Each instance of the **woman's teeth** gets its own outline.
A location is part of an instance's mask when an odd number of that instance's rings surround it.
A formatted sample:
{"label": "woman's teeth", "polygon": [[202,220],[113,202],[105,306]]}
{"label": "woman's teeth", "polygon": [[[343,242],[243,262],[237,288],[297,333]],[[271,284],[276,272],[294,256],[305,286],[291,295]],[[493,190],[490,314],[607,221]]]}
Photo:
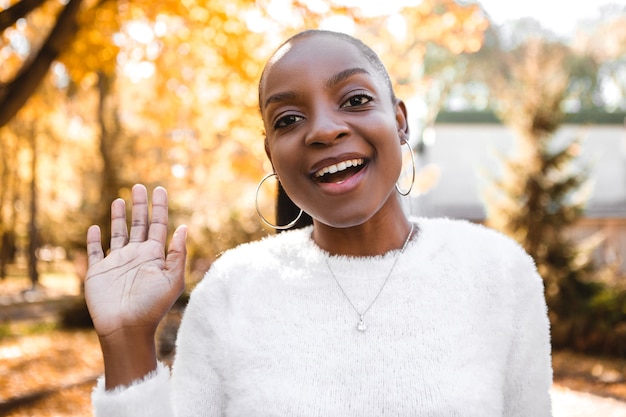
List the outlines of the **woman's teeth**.
{"label": "woman's teeth", "polygon": [[334,174],[345,170],[349,168],[358,166],[363,165],[364,161],[361,157],[356,159],[353,159],[340,162],[341,163],[331,165],[323,168],[316,172],[314,175],[317,179],[327,174]]}

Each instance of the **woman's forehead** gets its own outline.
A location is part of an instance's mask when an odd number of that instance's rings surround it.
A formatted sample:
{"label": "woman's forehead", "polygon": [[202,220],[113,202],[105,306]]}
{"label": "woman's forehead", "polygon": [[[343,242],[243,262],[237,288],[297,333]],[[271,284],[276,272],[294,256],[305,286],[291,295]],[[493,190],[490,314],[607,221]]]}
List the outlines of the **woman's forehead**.
{"label": "woman's forehead", "polygon": [[308,35],[290,40],[275,52],[269,63],[275,63],[279,61],[283,58],[298,50],[304,50],[308,52],[320,52],[325,53],[336,50],[351,54],[358,56],[362,55],[355,45],[342,38],[333,36],[322,32],[323,33],[312,33]]}
{"label": "woman's forehead", "polygon": [[344,40],[322,35],[309,36],[290,42],[279,49],[266,66],[261,84],[261,95],[268,86],[275,87],[283,82],[306,78],[316,74],[330,74],[354,67],[364,68],[373,75],[374,69],[365,55],[361,53],[357,47]]}

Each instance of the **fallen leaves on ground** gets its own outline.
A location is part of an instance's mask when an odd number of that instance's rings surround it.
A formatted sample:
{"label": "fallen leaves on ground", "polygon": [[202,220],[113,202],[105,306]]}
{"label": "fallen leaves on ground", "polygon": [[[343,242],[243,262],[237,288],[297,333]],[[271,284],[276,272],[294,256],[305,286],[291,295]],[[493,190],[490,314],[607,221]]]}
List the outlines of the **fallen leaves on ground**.
{"label": "fallen leaves on ground", "polygon": [[90,399],[90,394],[95,382],[95,378],[103,372],[102,358],[97,337],[93,331],[69,331],[55,330],[41,334],[4,338],[0,340],[0,414],[13,417],[32,416],[46,417],[53,416],[82,417],[92,415]]}
{"label": "fallen leaves on ground", "polygon": [[586,392],[605,397],[610,397],[626,401],[626,358],[592,356],[565,350],[553,353],[554,380],[556,384],[574,390]]}
{"label": "fallen leaves on ground", "polygon": [[[97,376],[103,372],[102,358],[97,338],[94,332],[85,330],[77,331],[52,330],[39,334],[0,338],[0,414],[10,417],[25,417],[29,416],[48,417],[83,417],[92,415],[90,396]],[[626,400],[626,359],[593,357],[567,351],[554,352],[553,361],[555,380],[556,385],[574,390],[588,392],[598,395]]]}

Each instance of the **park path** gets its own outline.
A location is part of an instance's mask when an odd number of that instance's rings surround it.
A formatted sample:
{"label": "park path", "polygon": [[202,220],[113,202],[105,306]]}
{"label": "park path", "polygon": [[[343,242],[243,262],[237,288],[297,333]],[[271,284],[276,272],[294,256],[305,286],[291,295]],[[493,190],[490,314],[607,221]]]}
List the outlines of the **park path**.
{"label": "park path", "polygon": [[572,390],[555,385],[551,391],[553,407],[553,417],[626,417],[626,402],[621,401],[611,398],[605,398],[591,394]]}

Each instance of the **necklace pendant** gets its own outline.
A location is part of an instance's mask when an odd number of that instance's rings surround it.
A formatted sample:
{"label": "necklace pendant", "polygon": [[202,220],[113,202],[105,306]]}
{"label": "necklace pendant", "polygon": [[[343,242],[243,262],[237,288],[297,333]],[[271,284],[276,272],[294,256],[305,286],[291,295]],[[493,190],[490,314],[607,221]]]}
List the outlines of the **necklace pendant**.
{"label": "necklace pendant", "polygon": [[365,332],[367,328],[366,323],[365,325],[363,315],[360,315],[358,324],[357,325],[357,330],[360,332]]}

